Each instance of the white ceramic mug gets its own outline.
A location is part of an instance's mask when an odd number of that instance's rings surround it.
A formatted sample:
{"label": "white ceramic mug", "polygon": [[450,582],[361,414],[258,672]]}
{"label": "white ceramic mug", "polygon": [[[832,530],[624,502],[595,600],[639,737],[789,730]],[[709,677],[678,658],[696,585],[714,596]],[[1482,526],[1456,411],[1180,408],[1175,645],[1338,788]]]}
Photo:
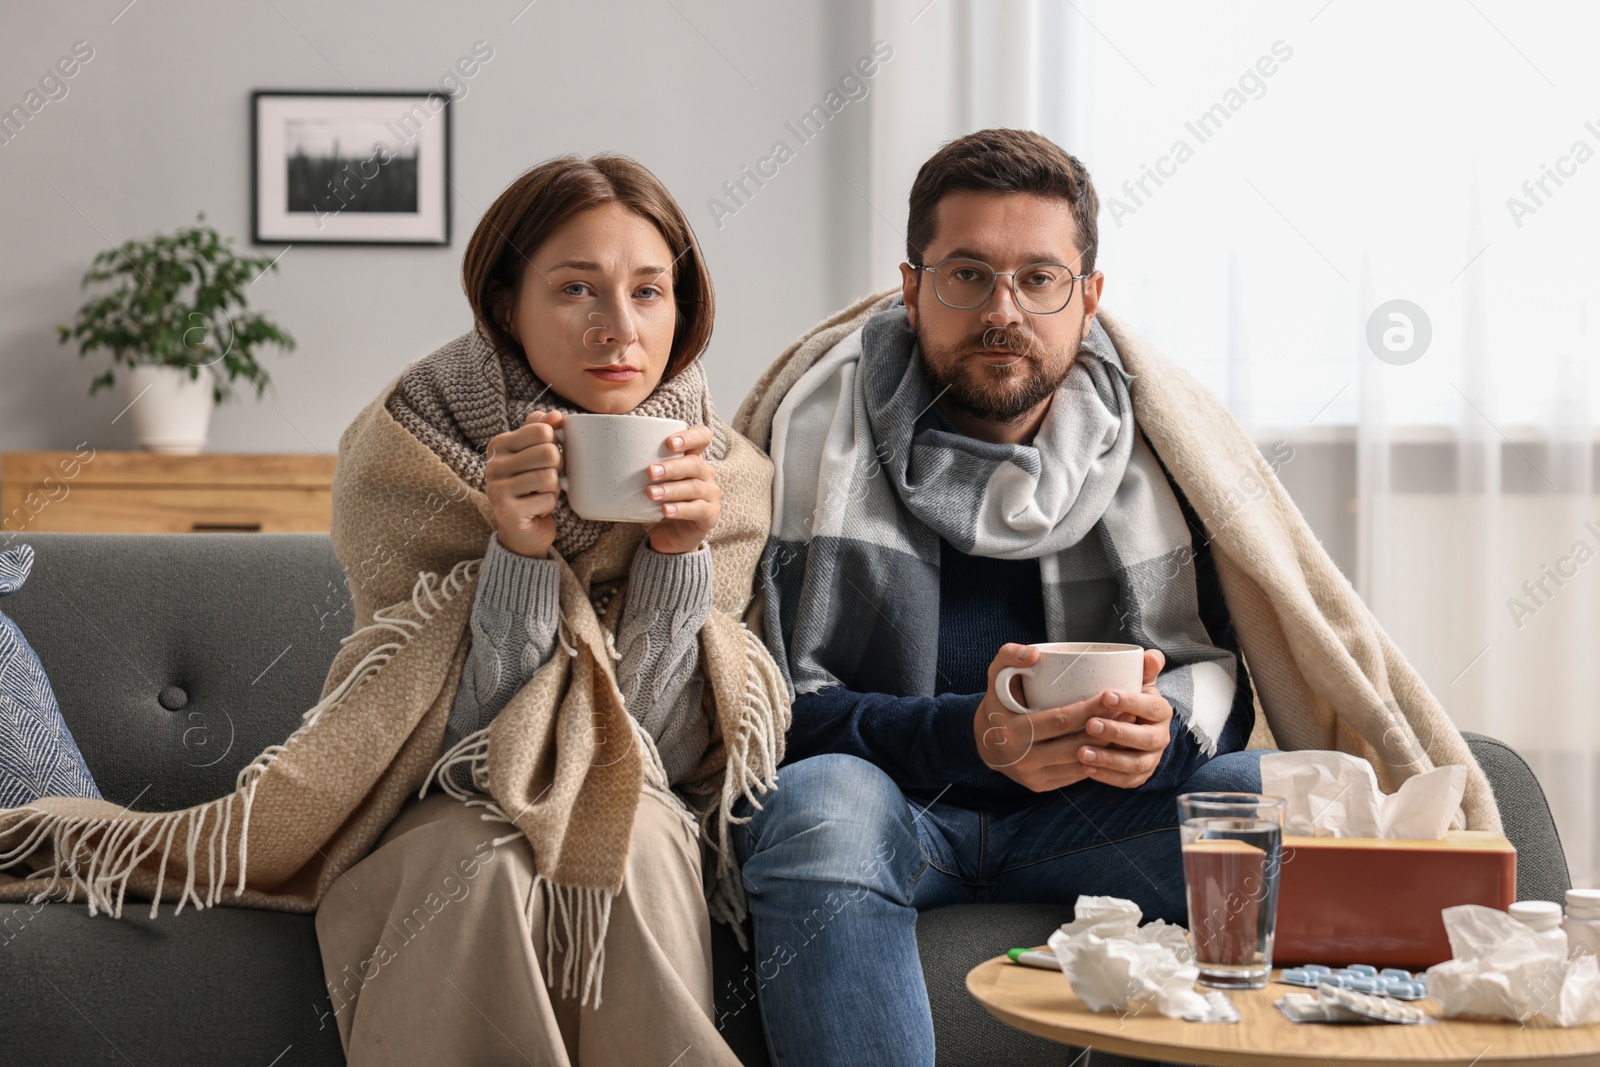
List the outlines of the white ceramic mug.
{"label": "white ceramic mug", "polygon": [[[1059,642],[1036,644],[1042,655],[1035,664],[1026,668],[1006,667],[996,677],[996,694],[1003,705],[1015,713],[1027,714],[1064,706],[1093,697],[1107,689],[1140,692],[1143,684],[1143,648],[1137,645],[1099,642]],[[1026,706],[1016,701],[1011,691],[1012,679],[1021,677]]]}
{"label": "white ceramic mug", "polygon": [[559,481],[571,509],[582,518],[595,521],[654,522],[662,519],[661,503],[648,498],[650,464],[679,456],[666,443],[672,434],[689,428],[682,420],[644,416],[584,413],[567,415],[556,436],[564,455],[564,473]]}

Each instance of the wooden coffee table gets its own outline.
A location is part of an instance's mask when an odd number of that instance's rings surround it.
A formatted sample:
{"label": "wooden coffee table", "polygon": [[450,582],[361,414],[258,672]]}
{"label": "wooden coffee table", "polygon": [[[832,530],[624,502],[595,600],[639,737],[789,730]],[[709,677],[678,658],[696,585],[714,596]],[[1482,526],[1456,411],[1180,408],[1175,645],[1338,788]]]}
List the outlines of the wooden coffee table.
{"label": "wooden coffee table", "polygon": [[[967,976],[967,989],[992,1015],[1011,1026],[1053,1041],[1129,1056],[1221,1067],[1250,1067],[1304,1063],[1382,1067],[1422,1064],[1466,1066],[1496,1064],[1590,1067],[1600,1064],[1600,1024],[1562,1029],[1539,1017],[1527,1024],[1494,1020],[1449,1020],[1423,1025],[1350,1025],[1289,1022],[1273,1003],[1289,992],[1309,992],[1303,988],[1273,982],[1261,990],[1226,993],[1243,1016],[1238,1024],[1194,1023],[1162,1016],[1151,1007],[1136,1014],[1091,1011],[1072,993],[1065,977],[1057,972],[1014,964],[1002,956],[977,965]],[[1432,999],[1413,1002],[1437,1017],[1440,1008]]]}

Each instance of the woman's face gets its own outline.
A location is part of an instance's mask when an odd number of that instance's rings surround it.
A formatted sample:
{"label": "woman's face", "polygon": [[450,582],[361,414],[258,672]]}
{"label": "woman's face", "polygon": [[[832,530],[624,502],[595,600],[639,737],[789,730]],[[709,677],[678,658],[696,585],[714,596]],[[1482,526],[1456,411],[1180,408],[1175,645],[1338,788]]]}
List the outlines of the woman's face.
{"label": "woman's face", "polygon": [[567,400],[593,413],[626,414],[646,398],[661,380],[669,358],[677,319],[671,278],[675,256],[654,224],[620,204],[608,203],[582,212],[557,229],[538,248],[527,269],[511,316],[510,331],[520,342],[534,373]]}

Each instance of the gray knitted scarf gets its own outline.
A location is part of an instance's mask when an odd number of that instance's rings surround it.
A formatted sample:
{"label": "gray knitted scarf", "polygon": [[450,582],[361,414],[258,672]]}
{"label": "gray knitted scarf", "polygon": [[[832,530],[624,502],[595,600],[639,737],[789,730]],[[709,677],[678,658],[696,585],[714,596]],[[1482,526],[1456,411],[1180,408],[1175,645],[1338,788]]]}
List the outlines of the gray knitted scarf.
{"label": "gray knitted scarf", "polygon": [[1165,473],[1134,424],[1127,373],[1097,321],[1054,398],[1049,412],[1030,445],[991,444],[940,428],[916,339],[899,302],[838,343],[793,385],[773,418],[771,452],[776,468],[773,528],[759,577],[766,600],[766,639],[796,694],[832,686],[909,696],[949,691],[937,674],[941,538],[966,555],[1039,560],[1049,640],[1117,640],[1163,650],[1168,662],[1157,684],[1204,751],[1213,755],[1233,702],[1237,664],[1232,654],[1213,645],[1200,617],[1188,527]]}
{"label": "gray knitted scarf", "polygon": [[[387,404],[388,413],[436,454],[466,483],[482,492],[485,482],[486,445],[492,437],[522,425],[527,412],[533,409],[580,413],[585,410],[558,394],[534,374],[524,355],[499,350],[475,328],[409,365]],[[721,461],[728,448],[727,427],[718,416],[699,360],[665,380],[629,414],[680,419],[689,424],[710,426],[714,437],[704,456],[710,461]],[[557,551],[569,561],[593,545],[611,524],[579,518],[561,495],[554,512]]]}

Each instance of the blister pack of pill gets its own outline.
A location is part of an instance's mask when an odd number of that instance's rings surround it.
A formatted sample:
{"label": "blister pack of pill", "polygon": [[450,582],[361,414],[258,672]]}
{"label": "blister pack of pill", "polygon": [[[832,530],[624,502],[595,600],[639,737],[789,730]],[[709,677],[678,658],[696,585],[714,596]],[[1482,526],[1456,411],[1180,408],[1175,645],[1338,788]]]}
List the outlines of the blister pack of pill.
{"label": "blister pack of pill", "polygon": [[1315,1022],[1372,1024],[1385,1023],[1418,1025],[1432,1022],[1431,1017],[1415,1006],[1399,1002],[1393,997],[1381,996],[1327,984],[1318,985],[1317,994],[1290,993],[1276,1002],[1276,1006],[1292,1023]]}
{"label": "blister pack of pill", "polygon": [[1371,965],[1356,964],[1335,970],[1323,965],[1309,965],[1283,969],[1278,980],[1283,983],[1314,988],[1326,984],[1359,992],[1391,997],[1402,1000],[1416,1000],[1427,996],[1427,981],[1425,972],[1412,973],[1398,968],[1386,968],[1380,971]]}
{"label": "blister pack of pill", "polygon": [[1211,1023],[1239,1023],[1241,1014],[1223,992],[1216,990],[1208,990],[1203,993],[1206,1005],[1203,1011],[1185,1013],[1182,1018],[1188,1021]]}

